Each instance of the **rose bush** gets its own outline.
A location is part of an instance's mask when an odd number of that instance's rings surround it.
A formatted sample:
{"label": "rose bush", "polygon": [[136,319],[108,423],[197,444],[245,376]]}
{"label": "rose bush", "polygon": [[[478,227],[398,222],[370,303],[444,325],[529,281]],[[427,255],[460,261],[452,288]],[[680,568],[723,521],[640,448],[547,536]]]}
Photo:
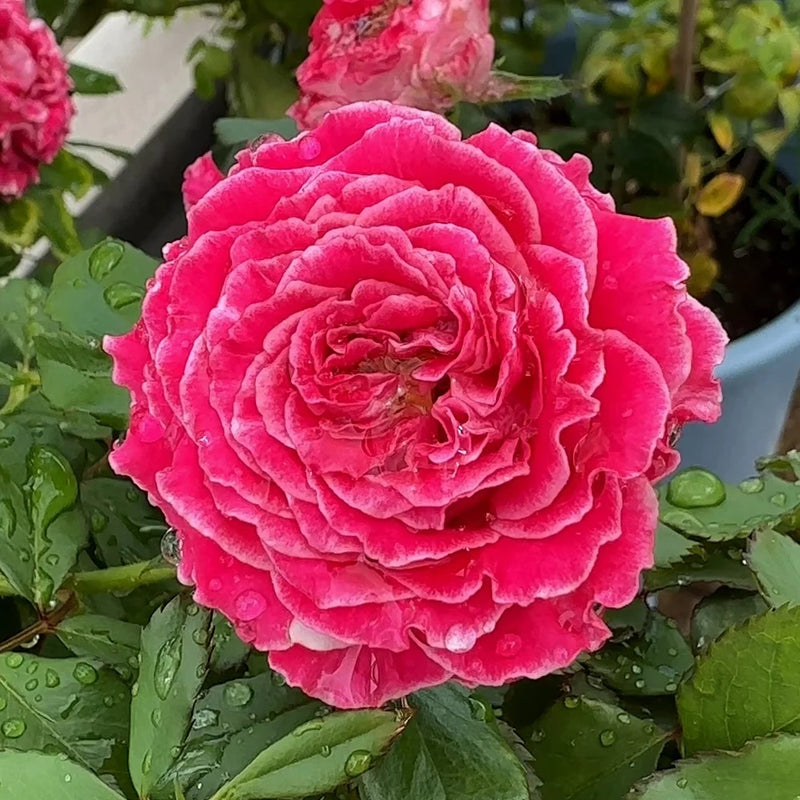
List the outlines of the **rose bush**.
{"label": "rose bush", "polygon": [[672,222],[626,217],[588,183],[590,163],[579,155],[566,163],[524,133],[510,134],[495,126],[463,142],[457,129],[436,115],[383,103],[356,104],[328,114],[317,130],[288,142],[272,140],[239,154],[237,165],[190,210],[188,236],[170,246],[144,301],[142,318],[129,334],[106,340],[117,382],[132,392],[130,431],[110,459],[116,471],[131,476],[163,510],[182,542],[181,579],[196,586],[197,601],[223,612],[290,682],[339,707],[371,706],[453,677],[468,684],[492,684],[552,672],[608,638],[600,608],[623,606],[636,595],[641,570],[651,565],[657,501],[652,485],[678,464],[672,441],[683,422],[716,419],[721,398],[711,370],[722,358],[725,337],[714,316],[687,295]]}
{"label": "rose bush", "polygon": [[461,98],[478,100],[489,88],[490,73],[494,56],[494,41],[489,31],[489,0],[423,0],[411,3],[406,0],[326,0],[312,25],[309,56],[296,73],[302,97],[288,112],[302,128],[315,128],[326,111],[354,101],[382,99],[427,110],[445,111]]}
{"label": "rose bush", "polygon": [[184,207],[187,212],[202,199],[205,194],[224,177],[216,165],[210,152],[201,156],[188,166],[184,173],[182,185],[182,192]]}
{"label": "rose bush", "polygon": [[0,198],[10,199],[20,196],[27,186],[37,180],[40,165],[50,163],[64,143],[74,111],[70,95],[71,84],[67,72],[67,65],[51,31],[41,20],[28,18],[23,0],[0,0]]}

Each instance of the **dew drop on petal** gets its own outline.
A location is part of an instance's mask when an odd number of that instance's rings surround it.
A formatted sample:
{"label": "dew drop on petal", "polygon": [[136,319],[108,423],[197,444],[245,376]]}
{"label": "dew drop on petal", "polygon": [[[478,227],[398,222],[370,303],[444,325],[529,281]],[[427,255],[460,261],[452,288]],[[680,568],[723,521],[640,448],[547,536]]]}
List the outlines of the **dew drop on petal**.
{"label": "dew drop on petal", "polygon": [[239,594],[234,603],[237,617],[241,620],[246,622],[254,620],[258,617],[265,611],[267,604],[266,600],[262,594],[252,589],[248,589]]}
{"label": "dew drop on petal", "polygon": [[477,636],[474,632],[465,626],[456,624],[452,626],[446,633],[444,641],[445,648],[452,653],[462,653],[467,652],[473,648],[475,644]]}
{"label": "dew drop on petal", "polygon": [[515,634],[504,634],[498,641],[496,647],[497,655],[506,658],[512,657],[519,652],[522,642],[521,638]]}
{"label": "dew drop on petal", "polygon": [[300,141],[298,147],[300,157],[306,160],[314,160],[319,156],[322,150],[321,144],[317,138],[312,135],[305,135]]}

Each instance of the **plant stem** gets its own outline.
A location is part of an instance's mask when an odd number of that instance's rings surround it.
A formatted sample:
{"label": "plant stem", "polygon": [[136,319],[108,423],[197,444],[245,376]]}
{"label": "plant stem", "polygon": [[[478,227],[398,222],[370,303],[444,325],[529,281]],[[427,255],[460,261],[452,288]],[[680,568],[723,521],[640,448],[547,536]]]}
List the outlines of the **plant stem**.
{"label": "plant stem", "polygon": [[[77,593],[86,595],[108,592],[129,592],[139,587],[176,579],[176,569],[172,566],[164,565],[160,562],[146,561],[118,567],[113,567],[94,571],[77,573],[72,576],[71,583]],[[0,598],[20,595],[5,578],[0,577]]]}
{"label": "plant stem", "polygon": [[686,100],[692,100],[694,54],[696,33],[697,15],[699,7],[699,0],[683,0],[680,13],[678,38],[673,67],[673,72],[676,88]]}

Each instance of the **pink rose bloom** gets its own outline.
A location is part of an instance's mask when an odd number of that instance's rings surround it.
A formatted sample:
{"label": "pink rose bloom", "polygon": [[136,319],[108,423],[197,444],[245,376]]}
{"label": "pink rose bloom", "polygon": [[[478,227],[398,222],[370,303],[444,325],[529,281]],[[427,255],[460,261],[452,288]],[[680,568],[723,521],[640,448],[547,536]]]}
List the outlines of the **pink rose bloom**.
{"label": "pink rose bloom", "polygon": [[184,206],[187,213],[192,207],[198,203],[207,192],[223,179],[223,175],[215,163],[210,152],[208,152],[194,161],[184,172],[182,190]]}
{"label": "pink rose bloom", "polygon": [[489,0],[326,0],[311,28],[310,55],[296,72],[302,97],[288,112],[303,129],[316,127],[326,111],[355,101],[368,100],[388,100],[399,104],[442,112],[453,106],[458,98],[478,99],[488,87],[494,54],[494,41],[489,32]]}
{"label": "pink rose bloom", "polygon": [[28,18],[23,0],[0,0],[0,199],[12,199],[21,195],[28,186],[38,180],[39,165],[52,162],[65,141],[74,109],[70,96],[71,84],[67,74],[67,65],[51,31],[42,20]]}
{"label": "pink rose bloom", "polygon": [[188,237],[170,246],[145,298],[141,319],[130,333],[104,342],[115,363],[114,380],[132,391],[131,428],[110,459],[115,470],[132,478],[164,512],[183,544],[179,578],[195,587],[196,601],[222,612],[289,682],[338,707],[372,706],[454,677],[466,684],[498,685],[518,677],[547,675],[607,640],[602,607],[622,607],[638,593],[640,572],[651,565],[658,504],[651,484],[677,465],[673,436],[685,421],[717,419],[721,393],[711,371],[722,359],[726,338],[715,317],[687,294],[672,221],[626,217],[589,184],[590,163],[579,155],[566,162],[524,133],[510,134],[495,126],[467,140],[441,116],[383,102],[350,105],[329,114],[316,131],[242,152],[234,169],[191,210]]}

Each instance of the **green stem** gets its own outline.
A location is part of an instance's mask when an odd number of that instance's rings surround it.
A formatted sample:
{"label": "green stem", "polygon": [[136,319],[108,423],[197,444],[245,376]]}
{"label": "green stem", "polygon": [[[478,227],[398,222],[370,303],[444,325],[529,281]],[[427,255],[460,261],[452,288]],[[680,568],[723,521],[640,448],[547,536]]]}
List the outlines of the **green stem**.
{"label": "green stem", "polygon": [[[129,592],[139,587],[176,579],[176,568],[156,562],[147,561],[129,565],[73,574],[71,581],[76,593],[85,595],[109,592]],[[19,594],[10,583],[0,576],[0,597],[18,596]]]}

